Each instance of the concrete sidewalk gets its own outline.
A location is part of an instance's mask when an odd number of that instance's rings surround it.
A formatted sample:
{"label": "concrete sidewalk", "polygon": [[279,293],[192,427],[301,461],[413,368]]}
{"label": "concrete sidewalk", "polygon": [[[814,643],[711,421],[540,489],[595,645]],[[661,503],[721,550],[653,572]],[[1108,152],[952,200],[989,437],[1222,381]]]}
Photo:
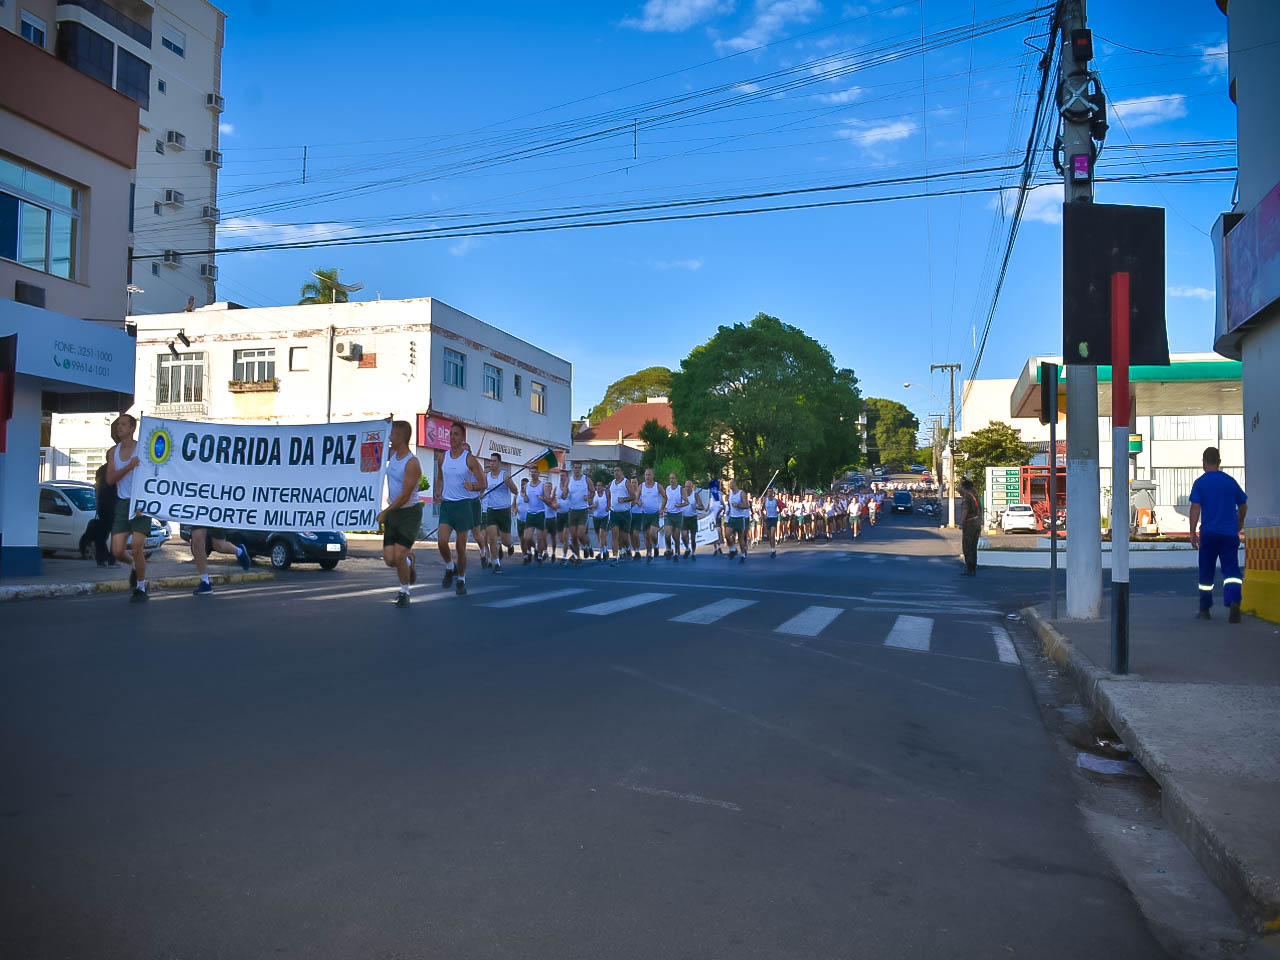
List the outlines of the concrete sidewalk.
{"label": "concrete sidewalk", "polygon": [[1044,605],[1024,611],[1049,656],[1072,675],[1087,706],[1109,723],[1140,763],[1161,786],[1164,816],[1254,931],[1280,936],[1280,625],[1246,616],[1240,625],[1227,624],[1225,608],[1215,607],[1211,622],[1194,620],[1196,597],[1173,600],[1167,597],[1133,597],[1129,676],[1110,674],[1110,620],[1049,622]]}
{"label": "concrete sidewalk", "polygon": [[[0,602],[16,600],[81,595],[93,593],[123,591],[128,589],[128,569],[123,565],[99,567],[92,561],[61,555],[44,559],[42,573],[37,576],[4,578],[0,583]],[[200,581],[187,544],[170,542],[153,552],[147,563],[148,586],[157,589],[171,589],[193,587]],[[249,572],[242,571],[233,557],[218,554],[209,558],[210,580],[214,585],[275,579],[274,573],[259,559]]]}

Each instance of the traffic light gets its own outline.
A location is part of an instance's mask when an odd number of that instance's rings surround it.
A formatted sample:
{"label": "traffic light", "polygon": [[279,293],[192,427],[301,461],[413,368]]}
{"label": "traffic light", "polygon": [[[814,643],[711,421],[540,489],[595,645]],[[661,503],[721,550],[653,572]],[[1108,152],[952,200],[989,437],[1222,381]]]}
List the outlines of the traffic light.
{"label": "traffic light", "polygon": [[1058,364],[1049,362],[1041,362],[1040,367],[1040,380],[1041,398],[1039,419],[1042,424],[1049,424],[1055,422],[1057,418],[1058,380]]}
{"label": "traffic light", "polygon": [[1071,30],[1070,41],[1076,63],[1083,65],[1092,60],[1094,56],[1091,31],[1085,28]]}

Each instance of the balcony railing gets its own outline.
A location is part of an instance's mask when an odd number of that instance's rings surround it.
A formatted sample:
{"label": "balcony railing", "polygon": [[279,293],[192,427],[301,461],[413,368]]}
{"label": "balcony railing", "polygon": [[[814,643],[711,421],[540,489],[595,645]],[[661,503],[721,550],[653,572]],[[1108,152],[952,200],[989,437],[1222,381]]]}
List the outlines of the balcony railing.
{"label": "balcony railing", "polygon": [[101,0],[59,0],[59,5],[68,5],[80,7],[148,48],[152,46],[152,31]]}

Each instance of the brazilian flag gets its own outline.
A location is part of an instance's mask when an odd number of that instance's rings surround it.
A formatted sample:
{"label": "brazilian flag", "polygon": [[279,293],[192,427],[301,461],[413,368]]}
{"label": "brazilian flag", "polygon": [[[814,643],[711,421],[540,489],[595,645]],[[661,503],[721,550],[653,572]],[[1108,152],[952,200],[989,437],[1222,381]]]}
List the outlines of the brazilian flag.
{"label": "brazilian flag", "polygon": [[542,472],[554,470],[558,467],[558,460],[554,452],[549,447],[540,455],[528,465],[531,468],[535,468]]}

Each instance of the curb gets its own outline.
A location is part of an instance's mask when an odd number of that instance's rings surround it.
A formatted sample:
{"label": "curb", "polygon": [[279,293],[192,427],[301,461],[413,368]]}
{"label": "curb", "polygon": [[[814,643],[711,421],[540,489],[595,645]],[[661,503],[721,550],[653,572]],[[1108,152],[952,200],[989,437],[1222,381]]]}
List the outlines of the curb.
{"label": "curb", "polygon": [[1104,718],[1147,772],[1160,785],[1162,813],[1206,873],[1228,898],[1239,915],[1259,934],[1280,934],[1280,905],[1275,894],[1273,878],[1260,877],[1220,835],[1212,823],[1202,817],[1204,798],[1185,788],[1171,771],[1158,760],[1129,724],[1123,712],[1110,697],[1104,683],[1124,683],[1141,678],[1134,675],[1120,677],[1103,670],[1077,651],[1063,634],[1043,618],[1034,607],[1025,607],[1021,612],[1040,640],[1045,654],[1072,677],[1086,706],[1091,712]]}
{"label": "curb", "polygon": [[[0,588],[0,602],[66,597],[104,593],[124,592],[129,589],[127,580],[109,580],[72,583],[34,584]],[[210,583],[220,585],[265,581],[276,579],[273,571],[210,574]],[[161,589],[194,588],[200,581],[199,575],[188,575],[148,579],[148,585]]]}

